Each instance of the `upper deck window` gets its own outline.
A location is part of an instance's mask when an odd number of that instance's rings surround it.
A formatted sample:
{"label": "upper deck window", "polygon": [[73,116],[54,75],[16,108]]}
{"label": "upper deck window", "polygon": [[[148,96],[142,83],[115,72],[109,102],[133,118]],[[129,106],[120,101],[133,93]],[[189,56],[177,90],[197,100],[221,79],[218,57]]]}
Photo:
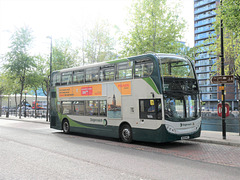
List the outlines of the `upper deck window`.
{"label": "upper deck window", "polygon": [[117,64],[117,72],[116,79],[120,79],[118,80],[125,79],[131,79],[132,77],[132,67],[133,63],[132,61],[128,62],[130,61],[126,62],[125,62]]}
{"label": "upper deck window", "polygon": [[160,63],[160,65],[161,75],[164,77],[183,78],[195,78],[192,66],[189,60],[183,58],[175,57],[164,57],[159,59]]}
{"label": "upper deck window", "polygon": [[110,66],[105,66],[101,67],[100,72],[100,81],[107,81],[114,80],[115,69],[114,65],[108,65]]}
{"label": "upper deck window", "polygon": [[61,85],[67,85],[72,84],[72,72],[64,72],[63,74],[62,72],[62,76]]}
{"label": "upper deck window", "polygon": [[153,70],[153,62],[150,60],[139,60],[135,61],[135,73],[134,77],[137,78],[147,77],[150,76]]}
{"label": "upper deck window", "polygon": [[86,69],[86,77],[84,78],[86,78],[85,82],[97,82],[99,78],[98,75],[99,77],[98,73],[99,75],[99,68],[97,67],[95,68],[90,68]]}
{"label": "upper deck window", "polygon": [[52,74],[52,86],[55,86],[60,85],[61,81],[61,77],[60,73],[56,73]]}
{"label": "upper deck window", "polygon": [[80,70],[82,71],[74,71],[73,74],[73,83],[75,84],[84,83],[85,78],[84,75],[84,70]]}

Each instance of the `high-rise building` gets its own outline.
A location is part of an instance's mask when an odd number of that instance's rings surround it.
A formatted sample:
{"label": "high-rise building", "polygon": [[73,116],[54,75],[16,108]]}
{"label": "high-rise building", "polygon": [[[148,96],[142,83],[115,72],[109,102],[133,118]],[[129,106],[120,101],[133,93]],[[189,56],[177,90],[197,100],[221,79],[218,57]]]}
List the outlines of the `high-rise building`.
{"label": "high-rise building", "polygon": [[[216,55],[210,54],[208,51],[210,45],[214,43],[215,40],[211,39],[210,41],[209,37],[213,36],[217,37],[212,23],[216,21],[216,13],[215,11],[218,5],[220,0],[194,0],[194,35],[195,46],[203,45],[205,46],[199,49],[196,55],[195,62],[195,66],[199,82],[200,90],[203,103],[203,108],[206,110],[217,110],[217,103],[221,101],[221,95],[220,97],[221,92],[218,88],[218,84],[211,84],[210,78],[214,70],[212,66],[217,60]],[[237,108],[237,89],[235,85],[227,85],[226,103],[227,101],[233,110]]]}

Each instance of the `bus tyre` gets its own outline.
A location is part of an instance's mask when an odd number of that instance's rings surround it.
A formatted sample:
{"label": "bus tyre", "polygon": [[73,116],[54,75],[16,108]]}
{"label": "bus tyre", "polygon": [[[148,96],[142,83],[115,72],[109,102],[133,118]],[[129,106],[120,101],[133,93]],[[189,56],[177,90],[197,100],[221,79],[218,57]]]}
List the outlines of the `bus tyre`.
{"label": "bus tyre", "polygon": [[127,143],[131,143],[132,141],[132,131],[131,127],[127,124],[125,124],[121,126],[120,131],[120,137],[123,142]]}
{"label": "bus tyre", "polygon": [[66,119],[64,119],[63,122],[62,128],[64,133],[67,134],[70,132],[70,125],[68,120]]}

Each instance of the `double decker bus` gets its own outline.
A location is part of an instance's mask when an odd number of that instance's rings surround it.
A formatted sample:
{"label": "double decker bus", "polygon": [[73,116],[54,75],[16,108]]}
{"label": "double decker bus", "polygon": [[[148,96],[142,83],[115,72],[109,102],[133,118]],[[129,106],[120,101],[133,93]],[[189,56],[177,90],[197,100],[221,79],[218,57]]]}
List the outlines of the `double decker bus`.
{"label": "double decker bus", "polygon": [[177,55],[167,54],[146,54],[143,55],[105,62],[78,67],[59,70],[52,73],[52,78],[50,92],[51,99],[50,106],[50,127],[56,129],[61,130],[65,133],[76,132],[109,137],[119,138],[124,142],[129,143],[133,140],[139,141],[158,142],[156,143],[174,141],[184,139],[192,139],[200,136],[201,128],[201,118],[199,92],[198,84],[195,71],[193,65],[189,59]]}
{"label": "double decker bus", "polygon": [[33,101],[32,102],[32,109],[35,109],[35,107],[36,106],[36,110],[37,108],[38,110],[41,109],[47,109],[47,101],[37,101],[36,105],[35,104],[35,100]]}

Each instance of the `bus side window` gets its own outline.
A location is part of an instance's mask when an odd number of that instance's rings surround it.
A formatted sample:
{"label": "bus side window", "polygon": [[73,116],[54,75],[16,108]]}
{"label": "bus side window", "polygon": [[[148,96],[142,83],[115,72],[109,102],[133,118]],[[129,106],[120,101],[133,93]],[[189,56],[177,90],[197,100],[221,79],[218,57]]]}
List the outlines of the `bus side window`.
{"label": "bus side window", "polygon": [[147,59],[148,60],[136,60],[135,63],[135,73],[134,77],[137,78],[147,77],[150,76],[153,70],[153,63],[152,61]]}
{"label": "bus side window", "polygon": [[127,62],[118,63],[117,66],[117,70],[116,79],[120,80],[123,79],[132,79],[132,72],[133,62],[131,61],[129,61]]}
{"label": "bus side window", "polygon": [[112,81],[114,80],[114,76],[115,70],[114,65],[110,65],[112,66],[105,66],[100,68],[100,81]]}
{"label": "bus side window", "polygon": [[107,116],[107,101],[105,100],[100,100],[99,103],[100,106],[99,111],[99,116]]}
{"label": "bus side window", "polygon": [[85,82],[97,82],[99,78],[99,69],[97,66],[96,68],[92,68],[86,69],[86,78],[85,76],[86,80]]}
{"label": "bus side window", "polygon": [[74,102],[73,103],[73,114],[76,115],[85,115],[85,108],[84,101],[76,101]]}
{"label": "bus side window", "polygon": [[61,81],[61,77],[60,73],[55,73],[57,74],[52,74],[52,86],[56,86],[60,85]]}
{"label": "bus side window", "polygon": [[72,114],[72,102],[68,101],[64,102],[62,102],[62,114]]}
{"label": "bus side window", "polygon": [[84,70],[80,71],[74,71],[73,74],[73,84],[85,83],[84,82],[85,79],[84,74]]}
{"label": "bus side window", "polygon": [[98,101],[92,100],[88,101],[86,101],[86,115],[89,116],[98,116],[98,109],[99,105],[98,107]]}
{"label": "bus side window", "polygon": [[67,85],[72,84],[72,72],[65,72],[67,73],[62,73],[61,85]]}
{"label": "bus side window", "polygon": [[159,99],[141,99],[143,100],[139,100],[140,118],[143,119],[162,119],[162,109],[161,100]]}

